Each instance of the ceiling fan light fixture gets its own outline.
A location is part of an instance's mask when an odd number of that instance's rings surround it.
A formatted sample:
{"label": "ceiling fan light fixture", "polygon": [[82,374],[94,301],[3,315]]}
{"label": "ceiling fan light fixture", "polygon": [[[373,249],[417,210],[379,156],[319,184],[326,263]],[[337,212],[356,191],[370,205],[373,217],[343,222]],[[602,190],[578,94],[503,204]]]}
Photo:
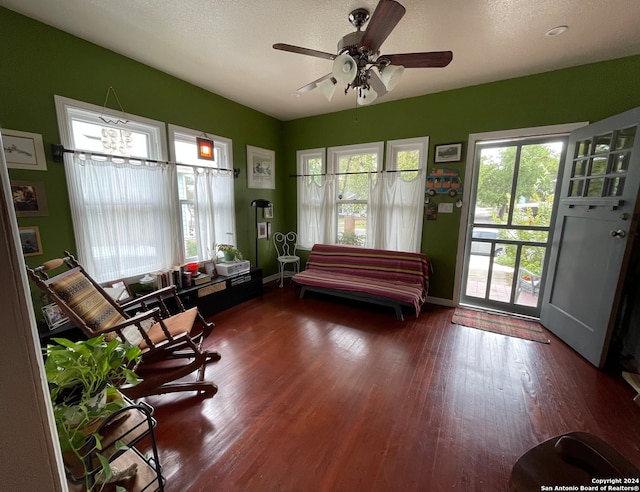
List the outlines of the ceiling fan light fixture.
{"label": "ceiling fan light fixture", "polygon": [[389,65],[385,67],[380,69],[380,73],[381,79],[387,91],[392,91],[398,84],[405,70],[403,66]]}
{"label": "ceiling fan light fixture", "polygon": [[358,69],[356,61],[347,53],[343,53],[335,58],[332,70],[332,74],[336,81],[342,84],[350,84],[356,77]]}
{"label": "ceiling fan light fixture", "polygon": [[368,105],[372,103],[377,99],[378,95],[376,91],[372,88],[359,88],[358,93],[357,104],[361,106]]}
{"label": "ceiling fan light fixture", "polygon": [[336,90],[336,83],[334,78],[330,77],[319,82],[317,86],[325,97],[326,97],[329,102],[331,101],[332,97]]}

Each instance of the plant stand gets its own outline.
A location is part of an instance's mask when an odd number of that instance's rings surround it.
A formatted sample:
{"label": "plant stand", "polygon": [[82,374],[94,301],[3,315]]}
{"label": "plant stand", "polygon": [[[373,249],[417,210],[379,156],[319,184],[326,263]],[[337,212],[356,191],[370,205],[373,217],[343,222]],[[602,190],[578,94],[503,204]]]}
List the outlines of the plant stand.
{"label": "plant stand", "polygon": [[[160,465],[154,434],[154,429],[157,423],[153,416],[153,408],[145,402],[135,403],[123,395],[126,406],[113,414],[98,427],[96,432],[102,437],[102,449],[99,453],[108,460],[113,470],[123,470],[135,464],[137,468],[135,475],[121,481],[105,484],[95,484],[96,479],[102,468],[96,455],[94,438],[88,435],[86,449],[91,450],[84,457],[84,466],[74,454],[64,453],[64,460],[70,492],[85,491],[87,482],[90,490],[115,491],[117,485],[131,492],[150,491],[163,491],[165,482]],[[135,444],[148,437],[151,443],[151,456],[146,457],[135,448]],[[125,450],[117,449],[116,442],[124,444],[129,448]],[[85,470],[89,470],[88,482],[85,479]]]}

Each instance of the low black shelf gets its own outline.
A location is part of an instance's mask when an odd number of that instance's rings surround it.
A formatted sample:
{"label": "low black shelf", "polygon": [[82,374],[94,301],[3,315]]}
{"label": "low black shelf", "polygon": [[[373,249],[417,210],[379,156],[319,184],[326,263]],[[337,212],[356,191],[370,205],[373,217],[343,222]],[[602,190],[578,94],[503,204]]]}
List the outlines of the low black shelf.
{"label": "low black shelf", "polygon": [[[186,308],[197,306],[201,314],[206,318],[253,298],[263,294],[263,277],[261,268],[252,268],[250,271],[230,276],[219,276],[203,284],[186,288],[177,289],[178,296]],[[67,322],[49,331],[45,325],[39,327],[39,335],[42,346],[46,344],[51,338],[60,337],[77,340],[86,338],[80,330],[71,322]],[[135,314],[139,306],[130,313]]]}

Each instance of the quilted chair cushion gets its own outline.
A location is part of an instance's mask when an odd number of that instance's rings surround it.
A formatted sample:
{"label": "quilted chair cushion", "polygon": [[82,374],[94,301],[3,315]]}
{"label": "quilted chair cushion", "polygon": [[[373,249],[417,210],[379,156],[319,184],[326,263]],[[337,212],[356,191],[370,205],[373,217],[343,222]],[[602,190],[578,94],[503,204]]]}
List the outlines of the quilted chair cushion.
{"label": "quilted chair cushion", "polygon": [[49,285],[56,293],[68,306],[73,311],[83,320],[89,329],[98,332],[125,321],[123,317],[91,283],[79,270],[75,269],[69,271],[67,275],[61,276]]}
{"label": "quilted chair cushion", "polygon": [[[197,314],[197,308],[194,307],[185,311],[172,316],[164,320],[166,326],[172,337],[177,338],[189,334],[194,325]],[[148,332],[148,335],[154,344],[162,341],[167,338],[159,323],[155,323]],[[143,340],[139,345],[142,350],[148,347],[147,343]]]}

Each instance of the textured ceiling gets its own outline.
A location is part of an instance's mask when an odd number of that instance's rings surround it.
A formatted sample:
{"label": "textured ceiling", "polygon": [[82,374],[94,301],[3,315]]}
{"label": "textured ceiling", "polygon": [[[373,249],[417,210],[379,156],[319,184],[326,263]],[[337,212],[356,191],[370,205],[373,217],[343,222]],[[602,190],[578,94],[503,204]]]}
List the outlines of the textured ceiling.
{"label": "textured ceiling", "polygon": [[[329,103],[318,90],[298,95],[296,89],[331,72],[331,61],[272,49],[272,44],[279,42],[335,53],[338,39],[354,30],[348,20],[349,11],[361,7],[374,11],[376,0],[75,0],[0,0],[0,5],[102,46],[279,119],[287,120],[355,107],[355,94],[351,90],[347,96],[339,89]],[[399,0],[408,11],[381,47],[381,53],[398,53],[453,50],[453,62],[446,68],[406,69],[398,87],[373,104],[441,91],[640,53],[640,0]],[[557,37],[544,36],[546,32],[559,25],[568,25],[568,31]]]}

